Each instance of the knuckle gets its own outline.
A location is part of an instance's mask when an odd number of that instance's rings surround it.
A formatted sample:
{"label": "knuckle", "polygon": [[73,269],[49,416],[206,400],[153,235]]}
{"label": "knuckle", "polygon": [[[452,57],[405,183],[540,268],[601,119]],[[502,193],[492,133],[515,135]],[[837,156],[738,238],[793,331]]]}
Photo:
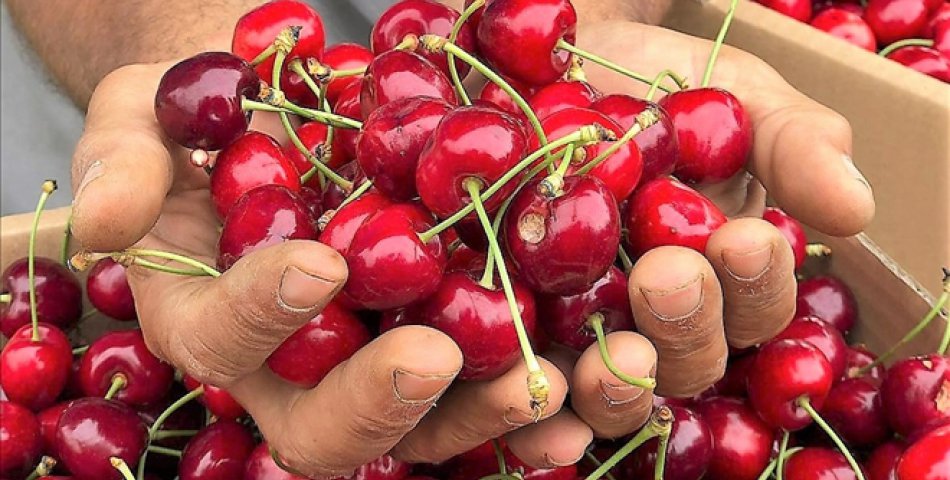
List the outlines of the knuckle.
{"label": "knuckle", "polygon": [[224,388],[252,370],[241,365],[237,359],[245,357],[238,355],[230,355],[223,353],[222,349],[216,348],[206,340],[206,336],[199,328],[191,331],[186,335],[170,335],[168,350],[169,361],[180,368],[200,382]]}

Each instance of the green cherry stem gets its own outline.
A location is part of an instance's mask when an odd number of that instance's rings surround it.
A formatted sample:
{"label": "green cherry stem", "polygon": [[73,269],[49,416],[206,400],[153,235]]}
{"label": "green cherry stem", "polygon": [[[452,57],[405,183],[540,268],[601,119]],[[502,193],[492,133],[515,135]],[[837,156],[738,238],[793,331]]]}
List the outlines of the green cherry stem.
{"label": "green cherry stem", "polygon": [[627,384],[646,389],[652,390],[656,385],[656,379],[648,377],[634,377],[622,371],[613,361],[607,348],[607,343],[603,326],[605,319],[602,313],[597,312],[590,315],[587,319],[587,323],[593,330],[596,336],[599,350],[602,359],[605,365],[612,374]]}
{"label": "green cherry stem", "polygon": [[732,22],[735,12],[737,8],[738,0],[731,0],[730,6],[725,16],[722,24],[712,48],[704,73],[701,84],[702,88],[708,86],[710,82],[713,70],[715,64],[726,35]]}
{"label": "green cherry stem", "polygon": [[57,183],[53,180],[47,180],[43,182],[41,194],[34,215],[29,237],[28,248],[28,277],[30,310],[32,326],[32,335],[31,339],[34,343],[40,341],[38,326],[38,318],[35,279],[35,255],[36,237],[40,218],[43,210],[51,194],[57,189]]}
{"label": "green cherry stem", "polygon": [[778,457],[772,460],[766,467],[763,471],[758,478],[758,480],[768,480],[776,469],[778,462],[779,458],[781,458],[783,462],[799,451],[803,449],[803,447],[793,447],[795,448],[788,449],[782,454]]}
{"label": "green cherry stem", "polygon": [[362,122],[347,117],[318,110],[311,109],[298,106],[289,101],[284,99],[276,105],[270,103],[248,99],[242,96],[241,106],[244,111],[261,111],[278,113],[282,112],[289,113],[293,113],[304,118],[340,128],[355,129],[361,128]]}
{"label": "green cherry stem", "polygon": [[49,456],[43,456],[35,468],[25,480],[35,480],[39,478],[44,478],[52,474],[52,472],[57,463],[57,460]]}
{"label": "green cherry stem", "polygon": [[931,39],[905,39],[890,44],[882,49],[878,54],[879,56],[884,57],[903,47],[914,46],[919,46],[932,47],[935,42]]}
{"label": "green cherry stem", "polygon": [[70,244],[71,236],[71,229],[73,216],[73,212],[74,211],[70,210],[64,230],[63,239],[61,246],[61,250],[60,255],[61,264],[65,265],[67,262],[69,257],[68,253]]}
{"label": "green cherry stem", "polygon": [[788,430],[784,430],[783,433],[779,448],[779,451],[776,460],[776,474],[777,480],[783,480],[784,476],[784,470],[785,454],[788,448],[788,445],[790,434]]}
{"label": "green cherry stem", "polygon": [[148,429],[148,447],[141,457],[138,466],[137,476],[138,480],[144,480],[145,468],[148,454],[151,449],[153,440],[157,439],[156,436],[167,419],[184,405],[200,396],[204,393],[204,386],[201,385],[181,397],[170,405],[157,417],[155,421]]}
{"label": "green cherry stem", "polygon": [[621,244],[618,248],[618,255],[624,268],[624,271],[629,274],[633,267],[633,263],[631,259]]}
{"label": "green cherry stem", "polygon": [[634,138],[638,134],[657,123],[659,120],[659,112],[655,107],[651,106],[639,113],[635,118],[635,122],[625,133],[620,139],[611,144],[609,148],[605,150],[596,157],[577,170],[577,174],[582,175],[587,174],[608,158],[619,150],[623,146]]}
{"label": "green cherry stem", "polygon": [[654,470],[654,480],[664,480],[665,468],[668,448],[671,431],[667,431],[659,435],[659,440],[658,444]]}
{"label": "green cherry stem", "polygon": [[128,381],[125,375],[120,373],[118,373],[112,376],[110,387],[103,398],[107,400],[110,400],[123,389],[128,385]]}
{"label": "green cherry stem", "polygon": [[[596,468],[599,468],[603,463],[594,455],[592,451],[589,450],[585,452],[585,459],[590,463]],[[617,480],[610,471],[604,473],[604,478],[608,480]]]}
{"label": "green cherry stem", "polygon": [[499,472],[502,474],[507,475],[507,466],[503,450],[498,439],[492,439],[492,445],[498,464]]}
{"label": "green cherry stem", "polygon": [[834,443],[838,449],[846,459],[853,470],[858,480],[866,480],[861,468],[845,444],[834,430],[819,414],[811,404],[808,396],[802,396],[796,402],[798,406],[805,410]]}
{"label": "green cherry stem", "polygon": [[204,263],[180,254],[158,250],[148,249],[131,248],[118,253],[120,258],[122,253],[134,257],[155,257],[174,261],[194,268],[203,272],[207,276],[218,277],[222,274],[214,268]]}
{"label": "green cherry stem", "polygon": [[10,293],[4,293],[0,294],[0,303],[7,304],[11,303],[12,299],[12,294]]}
{"label": "green cherry stem", "polygon": [[89,349],[89,345],[87,345],[83,346],[77,347],[72,350],[72,354],[75,355],[83,355]]}
{"label": "green cherry stem", "polygon": [[256,66],[262,63],[275,54],[277,50],[276,45],[272,43],[256,57],[248,63],[252,66]]}
{"label": "green cherry stem", "polygon": [[[288,68],[302,78],[312,92],[321,104],[324,112],[328,113],[332,113],[326,98],[326,83],[318,86],[311,76],[304,67],[301,59],[295,59],[289,63]],[[335,127],[331,125],[327,125],[327,135],[324,144],[321,162],[326,164],[325,160],[329,158],[331,150]],[[301,182],[305,184],[314,174],[318,174],[321,188],[325,187],[326,177],[322,170],[315,165],[301,176]],[[314,159],[310,159],[309,150],[305,149],[304,156],[313,163]]]}
{"label": "green cherry stem", "polygon": [[372,181],[366,179],[362,184],[351,192],[341,203],[339,207],[337,207],[337,211],[357,199],[369,190],[373,185]]}
{"label": "green cherry stem", "polygon": [[[459,75],[457,67],[455,63],[455,56],[450,52],[446,52],[450,76],[459,98],[464,105],[471,105],[472,103]],[[480,8],[484,6],[486,0],[475,0],[472,4],[465,9],[456,21],[448,38],[448,42],[455,44],[462,27],[467,20]]]}
{"label": "green cherry stem", "polygon": [[182,455],[182,451],[174,449],[159,446],[155,445],[149,445],[147,448],[148,451],[154,453],[181,458]]}
{"label": "green cherry stem", "polygon": [[136,480],[132,472],[129,467],[124,460],[118,457],[110,457],[110,462],[113,467],[121,474],[124,480]]}
{"label": "green cherry stem", "polygon": [[153,436],[153,440],[162,440],[170,438],[190,437],[196,435],[200,430],[163,430],[161,431],[157,431]]}
{"label": "green cherry stem", "polygon": [[685,78],[681,77],[671,70],[667,69],[660,72],[654,79],[650,86],[650,87],[645,96],[646,101],[652,101],[655,95],[658,90],[663,79],[669,77],[676,83],[680,90],[688,88]]}
{"label": "green cherry stem", "polygon": [[[644,75],[628,69],[616,63],[594,54],[579,48],[562,39],[558,41],[556,48],[567,51],[584,59],[604,67],[615,72],[633,79],[648,85],[652,84],[652,79]],[[660,89],[668,93],[673,91],[667,87],[659,86]],[[675,81],[678,77],[671,77]],[[684,87],[680,86],[681,90]]]}
{"label": "green cherry stem", "polygon": [[653,438],[664,434],[668,435],[672,428],[673,416],[672,412],[668,406],[661,406],[652,413],[648,422],[631,440],[600,465],[597,469],[586,477],[585,480],[596,480],[601,478],[611,469],[644,443]]}
{"label": "green cherry stem", "polygon": [[828,246],[824,244],[820,243],[808,243],[805,247],[806,256],[811,257],[826,257],[832,255],[832,249]]}

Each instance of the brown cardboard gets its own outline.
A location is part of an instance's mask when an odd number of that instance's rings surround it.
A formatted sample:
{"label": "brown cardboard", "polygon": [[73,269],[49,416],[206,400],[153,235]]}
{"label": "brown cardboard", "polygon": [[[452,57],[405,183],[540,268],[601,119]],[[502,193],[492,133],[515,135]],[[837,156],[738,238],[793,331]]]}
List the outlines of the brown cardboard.
{"label": "brown cardboard", "polygon": [[[882,249],[935,294],[940,291],[939,266],[950,265],[950,137],[950,86],[842,41],[755,3],[742,1],[725,42],[755,54],[773,66],[794,86],[814,99],[841,113],[851,122],[854,132],[854,160],[873,186],[878,203],[876,218],[865,232]],[[664,25],[697,36],[714,39],[731,0],[677,0]]]}

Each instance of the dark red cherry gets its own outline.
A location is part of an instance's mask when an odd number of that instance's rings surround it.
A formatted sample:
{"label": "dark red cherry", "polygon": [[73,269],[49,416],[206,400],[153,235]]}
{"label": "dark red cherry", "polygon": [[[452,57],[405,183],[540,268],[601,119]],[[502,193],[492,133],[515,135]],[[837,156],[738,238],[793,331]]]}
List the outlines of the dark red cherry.
{"label": "dark red cherry", "polygon": [[[375,57],[369,49],[360,44],[344,42],[327,47],[323,54],[322,63],[334,71],[347,70],[367,67]],[[354,75],[341,78],[335,78],[330,80],[326,88],[326,96],[331,105],[335,105],[342,91],[351,85],[360,83],[363,75]]]}
{"label": "dark red cherry", "polygon": [[116,375],[125,376],[126,385],[118,391],[114,399],[130,405],[146,405],[162,399],[171,387],[174,375],[174,369],[153,355],[148,349],[141,331],[137,330],[115,331],[107,333],[92,343],[82,358],[80,366],[80,376],[83,392],[89,397],[102,397],[107,393]]}
{"label": "dark red cherry", "polygon": [[887,439],[890,432],[879,388],[863,379],[858,378],[845,380],[833,386],[820,412],[824,418],[847,443],[856,446],[871,446],[876,445]]}
{"label": "dark red cherry", "polygon": [[600,97],[600,93],[585,81],[574,81],[560,80],[540,88],[530,99],[529,104],[539,119],[543,119],[558,111],[571,107],[590,108],[592,103]]}
{"label": "dark red cherry", "polygon": [[[457,11],[434,0],[403,0],[395,3],[384,12],[376,22],[372,30],[370,39],[372,51],[378,55],[393,49],[409,34],[419,36],[430,34],[448,38],[460,16]],[[474,33],[467,21],[459,31],[455,44],[467,52],[474,52],[475,42]],[[449,72],[447,57],[444,53],[436,53],[419,49],[422,56],[438,67],[448,76]],[[460,78],[465,78],[470,68],[466,63],[456,60],[456,66]]]}
{"label": "dark red cherry", "polygon": [[336,211],[320,235],[319,241],[333,248],[345,257],[357,231],[369,217],[392,204],[390,200],[377,192],[370,191]]}
{"label": "dark red cherry", "polygon": [[245,61],[231,54],[222,52],[206,52],[184,60],[172,67],[163,75],[156,93],[154,107],[157,120],[165,134],[175,142],[187,148],[210,150],[220,150],[239,138],[247,130],[249,117],[241,107],[241,98],[257,99],[261,79]]}
{"label": "dark red cherry", "polygon": [[62,414],[69,405],[70,401],[64,401],[55,404],[37,413],[36,418],[39,423],[40,432],[43,446],[41,451],[55,458],[57,455],[54,449],[55,448],[56,428]]}
{"label": "dark red cherry", "polygon": [[398,50],[392,50],[376,57],[368,67],[362,81],[360,99],[362,116],[365,118],[377,108],[395,100],[417,96],[427,96],[441,99],[452,105],[457,105],[456,93],[450,81],[438,67],[416,53]]}
{"label": "dark red cherry", "polygon": [[478,24],[477,39],[479,52],[502,74],[528,84],[545,85],[558,79],[570,68],[571,58],[569,52],[559,49],[557,44],[561,40],[574,44],[577,16],[573,6],[569,0],[495,0],[484,7]]}
{"label": "dark red cherry", "polygon": [[372,180],[375,188],[394,201],[407,201],[418,196],[416,189],[416,168],[423,148],[444,116],[451,110],[452,106],[438,98],[420,96],[399,99],[378,108],[369,115],[363,125],[357,144],[357,159],[363,172]]}
{"label": "dark red cherry", "polygon": [[136,465],[147,444],[148,432],[145,424],[136,412],[129,407],[117,401],[94,397],[89,397],[72,402],[63,413],[57,426],[56,447],[60,462],[79,480],[122,480],[122,475],[110,464],[110,457],[121,458],[129,466]]}
{"label": "dark red cherry", "polygon": [[671,118],[678,141],[679,155],[675,175],[686,183],[708,184],[720,182],[735,175],[745,166],[753,145],[753,133],[751,121],[743,106],[735,96],[724,90],[716,88],[700,88],[675,92],[662,98],[659,103],[664,108]]}
{"label": "dark red cherry", "polygon": [[[67,330],[80,320],[82,313],[82,289],[74,275],[60,263],[45,257],[34,257],[34,273],[37,314],[39,321]],[[29,292],[28,262],[27,258],[21,258],[10,264],[0,278],[0,292],[10,295],[10,302],[0,302],[0,332],[9,339],[21,327],[31,323]]]}
{"label": "dark red cherry", "polygon": [[906,447],[902,440],[892,439],[876,447],[869,455],[863,466],[867,474],[866,476],[867,480],[899,480],[897,473],[898,464]]}
{"label": "dark red cherry", "polygon": [[35,411],[39,411],[53,404],[63,390],[71,372],[72,360],[72,349],[67,337],[60,329],[41,322],[37,327],[38,338],[35,342],[32,338],[33,332],[32,326],[26,325],[20,328],[3,348],[0,358],[0,385],[9,400]]}
{"label": "dark red cherry", "polygon": [[884,366],[879,364],[871,368],[866,374],[859,374],[860,369],[874,362],[878,357],[868,350],[866,346],[862,345],[853,345],[848,347],[846,354],[846,367],[845,372],[841,379],[856,378],[861,378],[875,385],[880,385],[885,375],[885,370]]}
{"label": "dark red cherry", "polygon": [[945,480],[950,477],[950,438],[950,425],[946,425],[932,431],[909,446],[902,455],[897,468],[897,477],[902,480]]}
{"label": "dark red cherry", "polygon": [[[476,448],[457,456],[452,462],[452,471],[449,475],[449,480],[472,480],[499,473],[497,459],[492,442],[486,442]],[[509,451],[503,439],[499,439],[502,447],[509,472],[524,471],[524,480],[576,480],[578,476],[577,466],[573,465],[549,469],[536,469],[528,466]]]}
{"label": "dark red cherry", "polygon": [[405,308],[385,310],[381,315],[378,328],[380,335],[390,330],[406,325],[416,325],[422,323],[417,317],[419,309],[414,306],[410,306]]}
{"label": "dark red cherry", "polygon": [[240,479],[244,473],[246,461],[255,447],[255,442],[247,428],[233,421],[220,420],[204,428],[190,440],[182,453],[178,471],[180,480],[229,480]]}
{"label": "dark red cherry", "polygon": [[[188,402],[178,408],[166,418],[161,426],[161,430],[173,431],[178,430],[198,430],[204,427],[208,419],[206,409],[199,402]],[[176,383],[166,396],[159,401],[146,406],[137,408],[139,416],[149,425],[153,425],[158,418],[169,408],[171,404],[181,399],[189,391],[183,386]],[[155,439],[152,444],[180,450],[186,446],[190,437],[184,436]],[[165,468],[155,470],[168,471],[174,471],[177,467],[177,462],[162,461],[160,466],[157,458],[149,458],[149,467],[158,466]],[[172,460],[168,458],[159,457],[163,460]]]}
{"label": "dark red cherry", "polygon": [[86,292],[93,307],[109,317],[122,321],[131,321],[137,318],[133,295],[127,279],[126,268],[110,258],[105,258],[96,263],[89,272],[86,282]]}
{"label": "dark red cherry", "polygon": [[241,197],[230,210],[224,223],[218,245],[217,266],[223,270],[228,269],[241,258],[255,251],[290,240],[316,240],[319,235],[310,212],[299,196],[281,185],[266,185],[254,189]]}
{"label": "dark red cherry", "polygon": [[710,236],[727,221],[726,216],[707,198],[698,192],[670,177],[662,177],[645,184],[632,195],[626,207],[623,225],[626,235],[625,239],[630,248],[630,254],[637,257],[656,247],[670,245],[691,248],[701,253],[705,253],[706,245]]}
{"label": "dark red cherry", "polygon": [[829,9],[836,8],[858,15],[859,17],[863,17],[864,7],[861,3],[852,3],[851,0],[813,0],[813,10],[815,14],[815,17],[822,12]]}
{"label": "dark red cherry", "polygon": [[801,22],[808,22],[812,17],[812,4],[811,0],[756,0],[760,3],[769,8]]}
{"label": "dark red cherry", "polygon": [[910,438],[943,425],[950,424],[950,357],[933,354],[911,357],[897,361],[888,370],[881,388],[883,401],[891,427],[900,435]]}
{"label": "dark red cherry", "polygon": [[[437,127],[420,155],[415,181],[417,189],[424,204],[439,217],[448,217],[471,202],[465,184],[467,179],[477,179],[485,189],[499,179],[522,159],[527,144],[523,131],[512,117],[495,109],[471,106],[458,108],[448,113]],[[502,189],[485,201],[485,208],[490,212],[496,209],[513,190],[518,182],[509,182]]]}
{"label": "dark red cherry", "polygon": [[845,372],[847,361],[847,344],[839,331],[830,325],[816,317],[810,316],[797,317],[781,332],[774,338],[777,340],[788,339],[805,341],[818,348],[825,356],[832,368],[833,379],[839,379]]}
{"label": "dark red cherry", "polygon": [[258,132],[248,132],[218,154],[210,179],[210,186],[212,198],[216,211],[222,220],[227,218],[228,213],[241,196],[258,187],[272,184],[284,186],[296,193],[301,187],[298,173],[293,163],[285,157],[279,144],[268,135]]}
{"label": "dark red cherry", "polygon": [[10,401],[0,399],[0,475],[18,476],[32,470],[41,455],[42,442],[39,423],[33,413],[26,408]]}
{"label": "dark red cherry", "polygon": [[704,478],[711,480],[756,480],[770,461],[774,430],[767,426],[744,400],[730,397],[713,397],[697,403],[695,409],[705,422],[712,437],[713,452]]}
{"label": "dark red cherry", "polygon": [[[338,209],[344,200],[352,193],[352,189],[345,189],[336,183],[328,182],[325,187],[321,201],[323,210],[328,211]],[[338,175],[358,186],[366,178],[359,166],[358,162],[354,160],[347,163],[336,170]],[[368,191],[373,192],[372,188]]]}
{"label": "dark red cherry", "polygon": [[[464,362],[459,378],[466,380],[485,380],[495,378],[504,373],[518,361],[521,352],[505,295],[500,286],[492,289],[481,286],[469,272],[453,272],[445,275],[437,290],[420,308],[420,317],[425,324],[443,331],[457,343],[463,354]],[[512,282],[520,314],[530,336],[536,324],[535,301],[530,291],[518,282]]]}
{"label": "dark red cherry", "polygon": [[271,455],[267,442],[261,442],[251,453],[246,462],[244,473],[243,480],[309,480],[304,477],[292,474],[283,469],[275,463]]}
{"label": "dark red cherry", "polygon": [[[364,116],[362,113],[361,100],[362,81],[350,85],[341,90],[338,98],[333,108],[333,112],[339,115],[356,120],[363,120]],[[355,158],[356,152],[356,146],[359,130],[355,129],[349,129],[339,128],[335,130],[335,135],[339,137],[342,144],[343,150],[347,158]]]}
{"label": "dark red cherry", "polygon": [[756,354],[754,362],[747,375],[748,383],[748,394],[752,405],[766,423],[774,427],[796,432],[812,423],[812,417],[796,403],[802,397],[807,398],[816,410],[821,408],[830,390],[833,380],[831,365],[819,349],[809,343],[799,340],[776,340],[763,345]]}
{"label": "dark red cherry", "polygon": [[[337,133],[344,129],[335,129],[332,143],[329,147],[330,151],[329,159],[324,156],[327,146],[326,142],[328,131],[327,125],[319,122],[306,122],[295,130],[304,147],[317,158],[323,160],[332,169],[337,169],[349,161],[344,148],[342,139]],[[314,166],[309,160],[289,139],[282,147],[285,156],[294,166],[298,175],[302,175],[310,170]],[[318,176],[314,175],[303,185],[320,191],[320,186]]]}
{"label": "dark red cherry", "polygon": [[922,35],[928,22],[928,9],[927,0],[869,0],[865,9],[864,18],[874,33],[879,45],[884,46],[900,40],[918,37]]}
{"label": "dark red cherry", "polygon": [[944,56],[938,51],[932,48],[919,46],[910,46],[900,48],[887,55],[887,58],[920,72],[938,79],[945,82],[950,82],[950,60]]}
{"label": "dark red cherry", "polygon": [[728,364],[724,376],[710,388],[710,393],[722,396],[745,397],[747,393],[747,380],[748,372],[754,362],[755,356],[754,348],[751,352],[743,353],[739,355],[734,355],[730,354]]}
{"label": "dark red cherry", "polygon": [[762,218],[772,224],[780,231],[791,247],[794,256],[795,266],[796,269],[800,268],[805,261],[806,255],[807,238],[803,228],[799,222],[779,208],[773,207],[767,207]]}
{"label": "dark red cherry", "polygon": [[315,317],[285,340],[267,359],[267,364],[274,373],[286,380],[303,388],[309,389],[314,387],[337,365],[347,359],[370,341],[370,334],[365,326],[357,317],[332,301]]}
{"label": "dark red cherry", "polygon": [[321,217],[324,211],[323,204],[323,193],[308,187],[302,187],[298,195],[300,199],[306,207],[313,225],[318,225],[320,217]]}
{"label": "dark red cherry", "polygon": [[635,123],[636,116],[648,108],[653,108],[658,115],[658,122],[639,133],[633,139],[640,151],[643,164],[643,170],[640,185],[661,176],[671,174],[676,166],[678,151],[678,147],[673,125],[669,116],[663,108],[652,102],[626,95],[615,94],[603,97],[593,102],[589,107],[604,114],[613,120],[625,131],[630,129]]}
{"label": "dark red cherry", "polygon": [[833,7],[824,10],[811,19],[811,26],[866,50],[873,52],[876,50],[877,43],[873,32],[870,27],[860,15],[842,8]]}
{"label": "dark red cherry", "polygon": [[825,479],[846,480],[854,480],[858,478],[845,457],[839,451],[820,447],[806,447],[787,458],[784,467],[784,478],[791,480],[821,480]]}
{"label": "dark red cherry", "polygon": [[[671,407],[674,417],[673,427],[670,434],[663,479],[669,480],[699,480],[704,475],[713,455],[713,440],[711,432],[702,417],[689,409],[680,407]],[[635,450],[627,462],[631,478],[653,478],[659,440],[654,438]]]}
{"label": "dark red cherry", "polygon": [[[528,127],[528,121],[523,111],[517,105],[508,93],[496,84],[490,81],[485,83],[480,92],[478,99],[492,104],[519,120],[526,130]],[[536,87],[524,84],[509,78],[504,78],[509,85],[525,99],[529,100],[537,91]]]}
{"label": "dark red cherry", "polygon": [[402,480],[408,477],[412,470],[412,465],[408,463],[395,459],[388,455],[383,456],[358,468],[354,474],[346,479],[349,480]]}
{"label": "dark red cherry", "polygon": [[798,287],[796,312],[794,316],[815,316],[837,328],[843,334],[847,334],[854,325],[857,319],[857,304],[851,291],[841,280],[831,276],[817,276],[812,278],[799,282]]}
{"label": "dark red cherry", "polygon": [[508,251],[523,281],[535,292],[562,295],[573,295],[583,292],[604,275],[616,259],[620,240],[619,212],[616,202],[605,184],[594,176],[573,175],[563,178],[563,188],[552,197],[540,190],[541,179],[536,179],[526,184],[511,203],[504,222],[504,237]]}
{"label": "dark red cherry", "polygon": [[[224,389],[210,385],[203,385],[204,392],[197,400],[207,408],[210,413],[223,420],[234,420],[244,416],[246,412],[242,406]],[[184,385],[189,391],[193,390],[202,385],[193,378],[185,374],[183,381]]]}
{"label": "dark red cherry", "polygon": [[553,341],[570,347],[579,351],[583,351],[597,340],[594,332],[588,325],[587,321],[592,314],[599,313],[604,317],[604,331],[609,332],[635,329],[627,288],[627,279],[623,272],[612,265],[603,276],[592,284],[587,290],[578,294],[565,296],[549,295],[540,295],[537,299],[539,316],[544,320],[543,326]]}

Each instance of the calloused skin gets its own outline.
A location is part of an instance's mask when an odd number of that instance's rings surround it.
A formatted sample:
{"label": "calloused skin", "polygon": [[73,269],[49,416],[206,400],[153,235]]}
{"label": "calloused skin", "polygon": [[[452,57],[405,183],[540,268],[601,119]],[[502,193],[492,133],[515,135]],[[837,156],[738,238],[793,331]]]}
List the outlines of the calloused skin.
{"label": "calloused skin", "polygon": [[[528,463],[542,468],[577,462],[594,436],[614,437],[633,432],[645,422],[653,393],[625,386],[605,369],[594,346],[579,355],[555,348],[541,361],[552,383],[551,403],[540,423],[530,423],[523,365],[489,382],[452,382],[463,362],[457,346],[443,333],[420,326],[401,327],[379,337],[337,368],[319,385],[307,391],[283,382],[264,366],[264,360],[286,337],[321,310],[346,280],[346,263],[332,250],[316,242],[294,241],[252,253],[218,279],[186,278],[134,268],[128,270],[142,329],[152,351],[201,381],[227,388],[254,417],[269,442],[291,468],[318,479],[341,475],[387,452],[409,461],[440,461],[504,434],[513,452]],[[715,233],[705,255],[674,247],[658,248],[641,257],[630,274],[630,298],[641,333],[618,332],[608,335],[609,350],[618,366],[635,377],[657,372],[659,394],[685,396],[697,394],[722,376],[727,342],[739,347],[755,344],[779,332],[793,316],[795,287],[791,250],[773,226],[755,218],[737,218]],[[219,224],[210,205],[207,176],[187,163],[187,152],[162,136],[151,107],[157,83],[169,63],[132,65],[115,70],[100,82],[89,104],[86,127],[73,159],[74,235],[87,250],[114,251],[134,245],[181,252],[210,263],[214,256]],[[757,181],[742,176],[707,191],[728,213],[741,217],[760,213],[764,203],[759,181],[783,209],[829,235],[848,235],[860,231],[872,218],[875,204],[868,185],[844,158],[851,150],[851,128],[842,117],[793,90],[773,69],[749,54],[724,47],[711,84],[730,90],[746,105],[755,126],[755,147],[748,169]],[[695,81],[701,77],[711,43],[656,27],[617,21],[582,25],[577,44],[648,75],[670,68]],[[588,80],[602,91],[642,94],[646,87],[587,64]],[[276,131],[259,115],[259,129]],[[569,389],[572,403],[563,403]]]}

